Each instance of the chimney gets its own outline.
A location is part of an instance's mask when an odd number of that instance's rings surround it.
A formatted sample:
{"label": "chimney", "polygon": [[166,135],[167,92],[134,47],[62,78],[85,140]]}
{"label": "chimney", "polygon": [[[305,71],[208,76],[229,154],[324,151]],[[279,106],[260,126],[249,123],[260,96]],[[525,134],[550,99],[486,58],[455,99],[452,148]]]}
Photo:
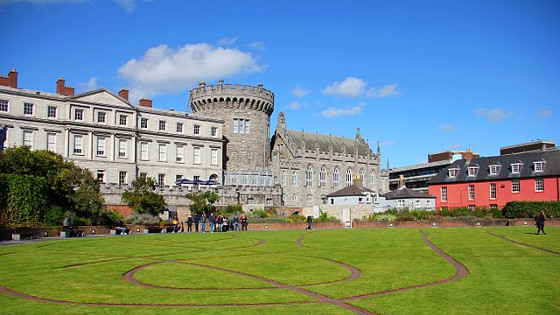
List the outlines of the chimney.
{"label": "chimney", "polygon": [[58,94],[66,96],[73,96],[74,94],[74,88],[66,86],[65,83],[65,79],[62,77],[61,76],[57,82],[56,91],[57,95]]}
{"label": "chimney", "polygon": [[119,96],[127,101],[129,101],[129,90],[124,87],[118,92],[118,94]]}
{"label": "chimney", "polygon": [[14,69],[12,69],[8,74],[8,76],[6,77],[0,75],[0,84],[1,86],[5,86],[13,88],[17,88],[17,82],[18,72]]}
{"label": "chimney", "polygon": [[151,109],[152,105],[152,100],[145,98],[143,98],[139,101],[139,105],[145,107],[150,107]]}
{"label": "chimney", "polygon": [[467,161],[465,162],[470,162],[472,160],[473,156],[473,154],[470,148],[468,148],[464,154],[463,152],[463,158]]}

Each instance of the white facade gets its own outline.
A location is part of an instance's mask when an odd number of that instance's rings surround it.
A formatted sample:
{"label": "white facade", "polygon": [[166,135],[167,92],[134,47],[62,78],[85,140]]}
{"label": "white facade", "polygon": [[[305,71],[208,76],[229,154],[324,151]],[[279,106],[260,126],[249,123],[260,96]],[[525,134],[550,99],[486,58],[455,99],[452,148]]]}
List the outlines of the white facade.
{"label": "white facade", "polygon": [[[168,110],[162,110],[141,106],[133,106],[125,99],[105,89],[101,89],[72,96],[66,96],[55,94],[0,86],[0,124],[13,126],[7,131],[6,147],[27,145],[36,150],[49,150],[59,154],[80,166],[89,169],[95,177],[105,183],[118,185],[129,184],[138,176],[146,176],[154,178],[161,186],[173,186],[177,178],[184,178],[205,180],[212,179],[222,183],[222,161],[223,151],[222,130],[223,120],[194,116]],[[165,122],[165,128],[160,129],[160,122]],[[142,120],[148,124],[142,126]]]}

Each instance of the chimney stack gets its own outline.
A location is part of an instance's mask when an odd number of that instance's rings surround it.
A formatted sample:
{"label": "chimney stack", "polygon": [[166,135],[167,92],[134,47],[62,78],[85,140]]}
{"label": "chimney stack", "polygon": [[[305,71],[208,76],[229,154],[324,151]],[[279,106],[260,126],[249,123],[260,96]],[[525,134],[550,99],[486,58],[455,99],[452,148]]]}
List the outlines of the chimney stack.
{"label": "chimney stack", "polygon": [[473,156],[473,154],[470,148],[469,147],[463,155],[463,158],[467,161],[465,162],[470,162],[472,160]]}
{"label": "chimney stack", "polygon": [[73,96],[74,94],[74,89],[73,87],[69,87],[65,85],[65,79],[62,77],[61,76],[57,82],[56,91],[57,95],[58,94],[66,96]]}
{"label": "chimney stack", "polygon": [[139,105],[145,107],[150,107],[151,109],[152,105],[152,100],[145,98],[143,98],[139,101]]}
{"label": "chimney stack", "polygon": [[127,101],[129,101],[129,90],[124,87],[118,92],[118,94],[119,96]]}
{"label": "chimney stack", "polygon": [[0,84],[1,86],[5,86],[13,88],[17,88],[17,84],[18,72],[14,69],[13,69],[8,73],[8,77],[0,76]]}

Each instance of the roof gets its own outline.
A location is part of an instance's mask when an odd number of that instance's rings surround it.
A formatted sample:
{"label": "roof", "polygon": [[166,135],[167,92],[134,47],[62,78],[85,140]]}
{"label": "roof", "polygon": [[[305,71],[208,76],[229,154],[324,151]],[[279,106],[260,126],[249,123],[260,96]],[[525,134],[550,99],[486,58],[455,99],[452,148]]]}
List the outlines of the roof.
{"label": "roof", "polygon": [[435,198],[435,196],[418,191],[417,191],[404,187],[397,189],[381,195],[382,196],[389,200],[394,199],[408,199],[429,198]]}
{"label": "roof", "polygon": [[[479,158],[473,158],[470,163],[463,159],[456,161],[431,179],[428,183],[429,185],[436,184],[483,181],[498,180],[506,180],[520,178],[530,178],[541,177],[560,176],[560,149],[543,151],[527,152],[507,155]],[[533,162],[544,161],[543,172],[535,172]],[[515,174],[511,172],[511,164],[520,163],[522,164],[520,172]],[[468,168],[478,166],[478,171],[476,176],[468,176]],[[459,169],[457,177],[449,177],[447,170],[453,168]],[[498,173],[494,175],[490,174],[490,165],[500,165]]]}
{"label": "roof", "polygon": [[362,186],[351,185],[343,188],[330,194],[326,195],[326,197],[338,197],[357,196],[366,196],[366,193],[373,193],[373,191]]}
{"label": "roof", "polygon": [[314,150],[317,146],[321,152],[329,152],[331,146],[334,153],[342,153],[344,147],[347,154],[348,153],[353,154],[357,148],[358,152],[358,155],[364,156],[372,153],[369,147],[361,137],[357,139],[347,138],[329,135],[292,130],[286,130],[288,135],[298,148],[301,147],[303,142],[305,144],[305,148]]}

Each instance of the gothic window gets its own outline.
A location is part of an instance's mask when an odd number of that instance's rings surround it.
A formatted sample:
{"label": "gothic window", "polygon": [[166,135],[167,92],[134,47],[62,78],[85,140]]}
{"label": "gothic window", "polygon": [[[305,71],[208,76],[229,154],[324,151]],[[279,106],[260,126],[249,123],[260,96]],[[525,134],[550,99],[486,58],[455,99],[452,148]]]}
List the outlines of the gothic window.
{"label": "gothic window", "polygon": [[308,187],[312,187],[313,185],[313,170],[312,165],[308,165],[306,171],[306,186]]}
{"label": "gothic window", "polygon": [[326,166],[323,165],[321,168],[320,173],[320,187],[322,188],[326,187],[326,181],[327,175],[326,170]]}
{"label": "gothic window", "polygon": [[340,185],[340,176],[338,168],[335,168],[333,172],[333,186],[334,188],[338,188]]}
{"label": "gothic window", "polygon": [[370,185],[370,189],[374,190],[375,189],[376,179],[376,175],[375,171],[371,171],[370,174],[370,179],[369,183]]}
{"label": "gothic window", "polygon": [[293,187],[297,186],[297,173],[294,169],[294,171],[292,171],[292,186],[295,186]]}
{"label": "gothic window", "polygon": [[346,174],[346,186],[351,186],[352,184],[353,175],[352,170],[351,168],[348,168]]}
{"label": "gothic window", "polygon": [[283,187],[285,187],[287,182],[287,174],[286,170],[282,170],[281,175],[281,182]]}

